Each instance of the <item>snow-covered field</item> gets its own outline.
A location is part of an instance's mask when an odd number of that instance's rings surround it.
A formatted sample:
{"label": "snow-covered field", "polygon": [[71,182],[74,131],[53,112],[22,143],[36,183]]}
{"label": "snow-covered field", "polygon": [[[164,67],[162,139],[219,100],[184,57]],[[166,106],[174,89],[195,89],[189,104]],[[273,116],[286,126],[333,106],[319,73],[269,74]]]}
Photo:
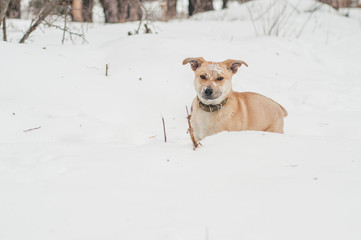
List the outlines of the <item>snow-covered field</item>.
{"label": "snow-covered field", "polygon": [[[85,26],[88,43],[83,45],[80,39],[61,44],[62,32],[44,27],[35,32],[26,44],[20,45],[16,43],[31,21],[25,20],[8,20],[10,43],[0,41],[0,240],[9,240],[91,239],[140,240],[361,240],[361,10],[352,10],[348,19],[325,6],[311,15],[306,10],[314,5],[313,1],[304,1],[299,5],[293,1],[299,12],[288,20],[277,36],[265,36],[261,34],[274,14],[255,20],[259,8],[272,1],[260,0],[241,5],[233,4],[229,10],[201,14],[193,18],[153,24],[157,34],[127,36],[128,31],[137,29],[137,23],[105,25],[97,24]],[[249,63],[249,68],[242,68],[235,76],[233,82],[234,90],[258,92],[276,100],[288,110],[284,135],[259,132],[239,132],[223,133],[206,138],[202,147],[194,151],[188,136],[185,105],[189,106],[195,95],[193,87],[193,73],[188,66],[180,65],[185,57],[200,57],[215,61],[222,61],[228,58],[240,59]],[[162,115],[165,119],[168,142],[163,141]],[[109,64],[109,77],[105,76],[105,64]]]}

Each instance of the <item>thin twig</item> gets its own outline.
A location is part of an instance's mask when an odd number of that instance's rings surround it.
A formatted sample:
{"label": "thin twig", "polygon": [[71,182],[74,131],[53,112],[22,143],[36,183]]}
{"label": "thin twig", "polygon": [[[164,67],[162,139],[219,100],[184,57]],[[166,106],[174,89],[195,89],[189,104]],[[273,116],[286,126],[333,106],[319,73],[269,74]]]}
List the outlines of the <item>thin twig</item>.
{"label": "thin twig", "polygon": [[272,30],[280,25],[279,24],[280,19],[283,15],[286,9],[286,5],[284,5],[282,10],[280,11],[282,12],[277,13],[277,15],[274,19],[273,17],[273,22],[269,28],[268,31],[267,35],[273,35],[272,32],[274,32],[274,36],[275,35],[277,36],[278,35],[278,31],[275,32]]}
{"label": "thin twig", "polygon": [[247,9],[251,19],[252,25],[254,29],[256,36],[258,36],[257,27],[256,29],[255,20],[253,17],[253,15],[248,5],[247,4]]}
{"label": "thin twig", "polygon": [[192,139],[193,146],[193,150],[195,150],[198,146],[202,146],[203,145],[199,142],[196,142],[194,135],[194,131],[191,125],[191,115],[189,113],[187,106],[186,107],[187,117],[188,123],[189,129],[188,127],[188,132],[190,135],[191,141]]}
{"label": "thin twig", "polygon": [[53,27],[60,30],[65,31],[69,34],[71,38],[73,34],[74,35],[80,37],[81,37],[84,42],[88,43],[88,42],[85,38],[84,34],[80,33],[73,32],[68,28],[63,28],[59,26],[49,22],[45,20],[44,19],[44,23],[48,26]]}
{"label": "thin twig", "polygon": [[39,129],[42,127],[40,126],[38,127],[32,128],[24,130],[23,132],[26,132],[24,133],[28,132]]}
{"label": "thin twig", "polygon": [[48,16],[54,11],[55,6],[57,6],[61,0],[52,0],[48,2],[47,2],[44,7],[40,10],[39,14],[31,21],[31,24],[29,28],[19,42],[20,43],[24,43],[25,41],[30,35],[45,19]]}
{"label": "thin twig", "polygon": [[67,16],[69,12],[69,7],[67,7],[65,12],[64,21],[63,35],[62,38],[62,45],[64,44],[65,40],[65,35],[67,27]]}
{"label": "thin twig", "polygon": [[301,35],[305,27],[313,15],[318,9],[321,5],[320,3],[319,5],[315,7],[313,11],[311,12],[306,20],[303,24],[298,34],[297,34],[296,38],[299,38]]}
{"label": "thin twig", "polygon": [[162,118],[163,129],[164,135],[164,141],[167,142],[166,129],[165,125],[165,121],[162,115],[161,119]]}

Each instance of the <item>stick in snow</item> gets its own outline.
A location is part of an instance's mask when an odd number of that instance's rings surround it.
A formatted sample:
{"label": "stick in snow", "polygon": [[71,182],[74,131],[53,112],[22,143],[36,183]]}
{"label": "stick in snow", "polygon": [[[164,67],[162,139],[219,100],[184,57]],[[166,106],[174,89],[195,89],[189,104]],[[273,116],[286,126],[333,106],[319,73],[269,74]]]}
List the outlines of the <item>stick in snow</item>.
{"label": "stick in snow", "polygon": [[199,142],[196,142],[194,136],[193,131],[194,131],[192,127],[191,126],[191,115],[189,114],[187,106],[186,107],[187,117],[189,128],[188,127],[188,132],[190,135],[190,137],[192,141],[193,145],[193,150],[195,150],[198,146],[202,146],[203,145]]}
{"label": "stick in snow", "polygon": [[24,133],[28,132],[42,128],[41,127],[40,125],[39,127],[27,129],[22,132],[26,132]]}
{"label": "stick in snow", "polygon": [[165,122],[163,116],[162,117],[163,130],[164,134],[164,141],[167,142],[166,130],[165,126]]}
{"label": "stick in snow", "polygon": [[106,71],[105,75],[108,76],[109,65],[107,63],[106,65]]}

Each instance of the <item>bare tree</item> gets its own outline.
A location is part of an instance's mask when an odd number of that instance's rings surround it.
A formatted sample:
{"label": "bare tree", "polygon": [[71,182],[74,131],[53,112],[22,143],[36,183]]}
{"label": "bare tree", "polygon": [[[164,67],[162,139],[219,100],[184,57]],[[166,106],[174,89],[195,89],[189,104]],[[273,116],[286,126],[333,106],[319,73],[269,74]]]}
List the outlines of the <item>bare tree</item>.
{"label": "bare tree", "polygon": [[82,4],[82,0],[73,0],[72,3],[72,20],[77,22],[81,22],[83,21],[82,10],[83,9]]}
{"label": "bare tree", "polygon": [[228,0],[222,0],[222,9],[226,9],[228,6]]}
{"label": "bare tree", "polygon": [[50,15],[54,10],[63,0],[50,0],[50,1],[45,4],[45,5],[40,11],[37,16],[33,19],[29,28],[19,42],[20,43],[24,43],[25,41],[36,28],[44,21],[46,17]]}
{"label": "bare tree", "polygon": [[105,17],[105,22],[108,23],[118,23],[119,21],[119,12],[118,1],[116,0],[100,0],[100,2],[103,8]]}
{"label": "bare tree", "polygon": [[6,14],[6,12],[8,8],[10,1],[11,0],[0,0],[0,26]]}
{"label": "bare tree", "polygon": [[177,9],[176,8],[177,4],[177,0],[163,0],[161,6],[163,10],[163,21],[168,21],[169,18],[173,18],[176,17],[177,13]]}
{"label": "bare tree", "polygon": [[20,4],[21,0],[10,0],[10,2],[7,10],[6,15],[8,18],[20,18],[21,14],[21,8],[20,10],[21,5]]}
{"label": "bare tree", "polygon": [[140,20],[142,16],[142,13],[141,4],[139,0],[118,0],[120,1],[119,4],[120,22],[133,21]]}
{"label": "bare tree", "polygon": [[319,0],[319,1],[327,4],[331,6],[337,10],[340,8],[344,8],[349,7],[352,5],[353,1],[351,0]]}
{"label": "bare tree", "polygon": [[139,20],[141,17],[141,5],[139,1],[140,0],[101,0],[100,2],[102,5],[104,10],[105,18],[105,22],[108,23],[117,23],[122,22]]}
{"label": "bare tree", "polygon": [[7,36],[6,21],[6,17],[4,17],[3,22],[3,29],[2,27],[3,33],[3,40],[6,41],[7,41]]}
{"label": "bare tree", "polygon": [[213,10],[214,10],[213,5],[213,0],[189,0],[188,10],[189,12],[189,16],[191,16],[197,13]]}
{"label": "bare tree", "polygon": [[129,2],[132,0],[118,0],[118,16],[119,22],[126,22],[127,18],[128,18],[129,10]]}
{"label": "bare tree", "polygon": [[72,0],[72,19],[73,21],[82,22],[92,22],[92,11],[94,4],[94,0]]}
{"label": "bare tree", "polygon": [[177,8],[176,10],[177,4],[177,0],[168,0],[167,3],[167,16],[168,18],[172,18],[176,17],[177,13]]}
{"label": "bare tree", "polygon": [[122,2],[125,4],[120,6],[123,6],[121,7],[125,6],[125,7],[127,11],[125,16],[122,16],[121,21],[122,22],[131,21],[135,21],[140,19],[142,14],[141,11],[140,2],[137,0],[129,0],[126,2],[127,1]]}
{"label": "bare tree", "polygon": [[83,9],[82,13],[83,15],[83,21],[86,22],[92,22],[92,11],[94,4],[94,0],[83,0],[83,5],[82,3]]}

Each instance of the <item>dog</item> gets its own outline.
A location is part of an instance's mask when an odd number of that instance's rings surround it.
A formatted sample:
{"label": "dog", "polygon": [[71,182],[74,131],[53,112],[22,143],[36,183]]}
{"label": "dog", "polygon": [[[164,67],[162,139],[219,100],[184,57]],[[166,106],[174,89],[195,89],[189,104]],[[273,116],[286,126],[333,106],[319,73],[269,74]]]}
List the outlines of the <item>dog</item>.
{"label": "dog", "polygon": [[222,62],[213,62],[207,61],[201,57],[189,58],[184,59],[183,64],[184,65],[189,63],[195,74],[194,85],[197,95],[192,103],[191,120],[195,141],[199,141],[208,136],[224,131],[243,131],[247,130],[262,131],[280,133],[284,133],[284,119],[288,114],[285,108],[271,99],[257,93],[249,92],[236,92],[232,90],[232,76],[237,73],[239,67],[243,65],[248,66],[245,61],[229,59]]}

